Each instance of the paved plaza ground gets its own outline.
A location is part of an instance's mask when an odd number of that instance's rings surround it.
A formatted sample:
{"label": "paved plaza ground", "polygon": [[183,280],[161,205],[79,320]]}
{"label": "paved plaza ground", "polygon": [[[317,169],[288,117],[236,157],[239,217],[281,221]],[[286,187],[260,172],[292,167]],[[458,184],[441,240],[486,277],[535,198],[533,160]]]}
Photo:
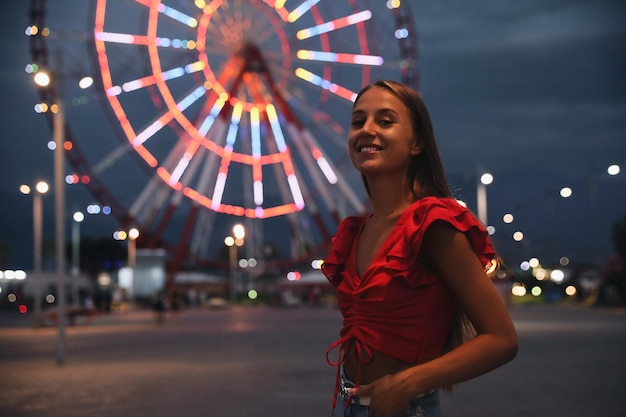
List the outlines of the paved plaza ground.
{"label": "paved plaza ground", "polygon": [[[0,313],[0,417],[304,417],[329,416],[335,370],[326,364],[325,350],[337,337],[340,325],[339,311],[333,308],[302,307],[291,309],[260,307],[237,307],[224,310],[192,309],[181,311],[178,317],[168,316],[164,326],[156,326],[150,311],[133,311],[99,316],[89,325],[67,328],[65,365],[57,365],[58,331],[53,327],[35,329],[27,318]],[[520,352],[513,362],[485,376],[460,385],[453,394],[443,394],[442,399],[447,417],[514,417],[518,416],[617,417],[626,415],[626,313],[622,310],[589,308],[577,306],[510,306],[520,339]]]}

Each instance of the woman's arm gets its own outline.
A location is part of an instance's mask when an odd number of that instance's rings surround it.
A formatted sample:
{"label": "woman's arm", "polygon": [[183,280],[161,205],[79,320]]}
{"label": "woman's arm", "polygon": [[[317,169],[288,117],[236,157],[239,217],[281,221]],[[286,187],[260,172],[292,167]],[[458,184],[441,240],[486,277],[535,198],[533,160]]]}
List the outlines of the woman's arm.
{"label": "woman's arm", "polygon": [[460,306],[477,331],[476,337],[437,359],[410,368],[404,371],[380,379],[355,391],[354,396],[372,396],[369,411],[370,417],[395,417],[404,413],[410,399],[421,393],[462,382],[488,372],[506,363],[516,356],[518,345],[516,331],[501,297],[492,282],[485,274],[483,266],[470,245],[465,235],[447,223],[437,222],[430,226],[424,238],[423,248],[430,264],[449,287]]}

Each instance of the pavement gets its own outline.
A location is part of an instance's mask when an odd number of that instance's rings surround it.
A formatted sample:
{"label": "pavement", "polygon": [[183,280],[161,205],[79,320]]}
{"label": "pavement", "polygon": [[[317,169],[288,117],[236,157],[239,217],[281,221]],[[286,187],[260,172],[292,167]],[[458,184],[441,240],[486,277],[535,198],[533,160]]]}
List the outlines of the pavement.
{"label": "pavement", "polygon": [[[169,314],[164,325],[157,325],[151,311],[135,310],[97,316],[90,325],[79,325],[67,328],[63,352],[64,364],[59,364],[59,336],[57,327],[34,328],[30,317],[0,313],[0,417],[198,417],[202,416],[231,417],[329,416],[335,369],[326,364],[325,350],[337,338],[341,319],[336,308],[302,308],[238,307],[222,310],[194,309],[182,310],[176,317]],[[626,403],[623,388],[626,377],[626,310],[598,309],[576,306],[510,306],[520,339],[520,352],[514,361],[489,374],[459,385],[452,394],[442,394],[442,400],[447,417],[585,416],[616,417],[625,415]]]}

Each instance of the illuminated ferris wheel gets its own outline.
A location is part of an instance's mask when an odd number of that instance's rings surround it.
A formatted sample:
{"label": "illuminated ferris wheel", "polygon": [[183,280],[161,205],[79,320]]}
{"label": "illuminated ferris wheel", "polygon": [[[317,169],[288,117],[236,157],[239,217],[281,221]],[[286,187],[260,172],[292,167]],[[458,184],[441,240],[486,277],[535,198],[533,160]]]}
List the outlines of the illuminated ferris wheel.
{"label": "illuminated ferris wheel", "polygon": [[[178,263],[191,261],[211,264],[228,229],[235,223],[244,223],[247,231],[246,246],[256,252],[268,242],[280,247],[278,239],[289,242],[280,257],[294,263],[323,253],[341,217],[364,211],[365,196],[358,175],[351,170],[345,150],[346,131],[352,103],[361,86],[380,78],[398,79],[417,88],[418,61],[416,31],[408,1],[308,0],[97,0],[77,3],[76,14],[84,13],[87,31],[76,28],[80,36],[68,36],[67,11],[46,10],[45,1],[31,0],[31,21],[40,28],[30,45],[34,62],[41,66],[50,65],[52,46],[68,50],[69,62],[56,63],[65,70],[76,69],[76,62],[97,79],[98,91],[87,94],[64,87],[63,95],[75,95],[67,111],[68,157],[75,175],[67,176],[85,184],[102,204],[108,204],[123,226],[135,226],[142,230],[140,245],[147,247],[168,247]],[[45,100],[51,92],[42,91]]]}

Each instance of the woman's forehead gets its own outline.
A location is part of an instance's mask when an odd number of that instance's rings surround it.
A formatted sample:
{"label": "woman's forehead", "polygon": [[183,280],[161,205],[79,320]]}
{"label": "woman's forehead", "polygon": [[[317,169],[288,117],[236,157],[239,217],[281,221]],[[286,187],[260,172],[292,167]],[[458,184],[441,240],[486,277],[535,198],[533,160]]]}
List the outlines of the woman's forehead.
{"label": "woman's forehead", "polygon": [[353,110],[353,112],[366,111],[377,111],[388,110],[398,112],[408,111],[406,105],[391,91],[385,88],[379,87],[373,87],[363,93],[355,103]]}

